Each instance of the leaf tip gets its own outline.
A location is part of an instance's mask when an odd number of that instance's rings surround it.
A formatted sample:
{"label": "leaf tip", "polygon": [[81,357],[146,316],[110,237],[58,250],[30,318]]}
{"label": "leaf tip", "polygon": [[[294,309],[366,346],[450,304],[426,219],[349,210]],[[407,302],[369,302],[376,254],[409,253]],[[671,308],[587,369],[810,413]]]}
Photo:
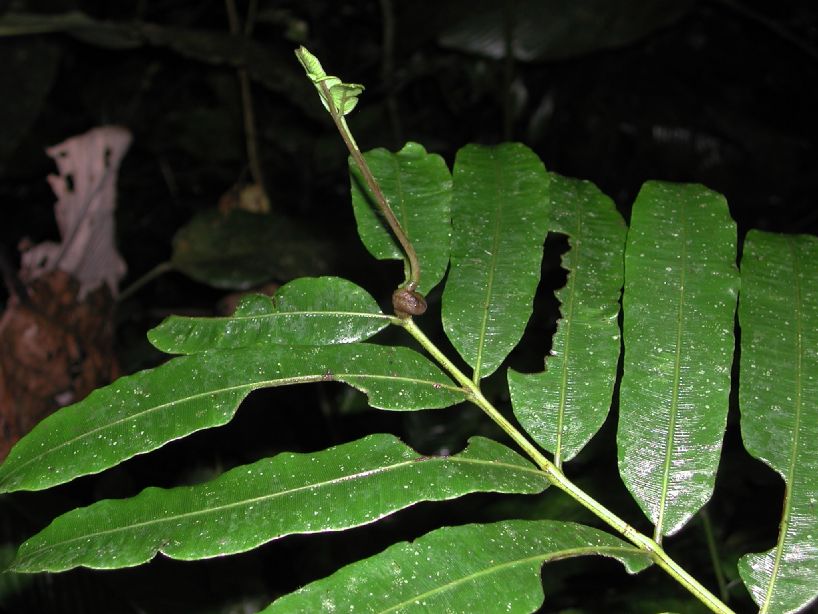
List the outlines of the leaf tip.
{"label": "leaf tip", "polygon": [[326,76],[320,63],[316,57],[307,50],[307,48],[302,45],[294,52],[298,61],[302,66],[309,77],[314,80],[321,77]]}

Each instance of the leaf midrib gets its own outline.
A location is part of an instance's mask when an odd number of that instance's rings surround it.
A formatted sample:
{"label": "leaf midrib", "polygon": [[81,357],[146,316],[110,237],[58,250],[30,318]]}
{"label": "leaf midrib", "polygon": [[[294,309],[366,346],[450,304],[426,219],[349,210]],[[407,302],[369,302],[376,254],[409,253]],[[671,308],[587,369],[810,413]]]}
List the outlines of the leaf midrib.
{"label": "leaf midrib", "polygon": [[[2,482],[8,483],[9,477],[14,475],[32,463],[44,459],[66,447],[105,431],[134,420],[140,419],[154,412],[176,405],[189,402],[204,397],[211,397],[215,394],[220,395],[225,395],[235,391],[250,391],[262,388],[326,381],[327,373],[301,376],[259,381],[209,390],[182,398],[178,398],[155,406],[146,408],[142,411],[84,432],[78,436],[64,441],[29,459],[14,468],[2,477]],[[436,389],[444,388],[459,393],[463,393],[462,388],[449,384],[415,378],[364,373],[333,373],[333,379],[344,382],[346,378],[353,379],[366,379],[398,381],[430,386]],[[156,449],[152,448],[141,453]],[[103,469],[90,473],[97,473]]]}
{"label": "leaf midrib", "polygon": [[476,580],[484,576],[500,572],[506,569],[529,564],[538,561],[542,564],[553,561],[594,554],[611,556],[615,558],[617,553],[626,554],[636,554],[641,552],[637,549],[625,546],[584,546],[573,548],[567,548],[546,554],[539,554],[522,558],[485,568],[452,581],[391,606],[383,610],[379,610],[377,614],[386,614],[397,611],[402,608],[421,600],[455,588],[459,585]]}
{"label": "leaf midrib", "polygon": [[[255,504],[294,494],[333,486],[345,482],[368,477],[414,465],[420,462],[437,462],[485,465],[492,469],[501,468],[545,477],[544,473],[536,467],[488,460],[454,456],[418,456],[382,467],[377,467],[359,471],[351,474],[339,476],[332,479],[291,488],[277,492],[206,508],[195,510],[161,518],[157,518],[91,533],[87,533],[65,540],[54,542],[25,554],[25,558],[31,559],[44,552],[75,542],[156,525],[168,522],[174,523],[191,518]],[[307,533],[326,530],[327,527],[313,531],[295,531],[291,533]],[[269,538],[272,540],[290,533],[282,533]],[[155,547],[154,552],[166,552],[160,547]]]}
{"label": "leaf midrib", "polygon": [[493,285],[500,239],[503,215],[503,200],[500,193],[499,187],[502,175],[501,169],[497,162],[493,151],[491,157],[495,180],[494,185],[496,208],[493,209],[495,222],[488,268],[488,276],[485,297],[482,308],[483,312],[481,322],[473,379],[475,384],[480,381],[485,343],[486,328],[493,291]]}
{"label": "leaf midrib", "polygon": [[567,312],[567,317],[562,321],[566,322],[560,389],[560,397],[557,421],[554,461],[557,467],[562,467],[562,445],[564,433],[566,402],[568,383],[568,367],[570,356],[570,349],[572,326],[574,316],[576,277],[579,266],[581,254],[580,250],[582,229],[582,210],[578,207],[577,214],[577,226],[575,232],[575,243],[571,248],[575,257],[573,270],[569,277],[569,300]]}
{"label": "leaf midrib", "polygon": [[677,326],[672,395],[668,431],[662,475],[660,497],[654,538],[659,544],[664,533],[664,526],[670,475],[675,441],[675,430],[678,411],[678,402],[681,373],[681,360],[685,295],[685,288],[687,265],[686,222],[684,205],[680,205],[681,262],[679,301],[677,313]]}
{"label": "leaf midrib", "polygon": [[336,317],[356,317],[378,319],[384,319],[388,321],[394,320],[394,317],[380,312],[376,313],[370,312],[341,311],[337,310],[330,311],[320,310],[302,310],[298,311],[275,312],[264,314],[223,316],[206,318],[187,316],[172,316],[169,321],[172,322],[181,322],[212,323],[229,321],[260,320],[278,317],[289,317],[293,316],[302,317],[306,316],[310,317],[324,315]]}
{"label": "leaf midrib", "polygon": [[785,489],[782,516],[779,527],[779,534],[775,549],[774,563],[770,575],[763,605],[759,610],[759,614],[766,614],[769,610],[770,606],[781,568],[781,562],[786,544],[791,512],[792,485],[794,481],[797,467],[797,459],[799,443],[799,433],[801,424],[802,386],[803,330],[801,305],[802,300],[799,273],[800,269],[798,255],[793,238],[788,237],[788,246],[792,256],[794,279],[794,314],[796,326],[795,359],[795,393],[794,404],[795,416],[787,477],[785,481]]}

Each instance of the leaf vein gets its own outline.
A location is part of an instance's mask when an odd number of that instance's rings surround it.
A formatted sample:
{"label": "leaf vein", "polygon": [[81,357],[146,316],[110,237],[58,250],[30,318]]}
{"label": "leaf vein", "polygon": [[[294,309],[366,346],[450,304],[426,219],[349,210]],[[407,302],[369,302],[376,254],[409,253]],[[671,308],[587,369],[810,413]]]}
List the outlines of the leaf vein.
{"label": "leaf vein", "polygon": [[794,241],[790,236],[787,242],[792,257],[794,278],[793,291],[795,296],[794,305],[795,326],[796,330],[795,345],[795,381],[794,402],[795,418],[792,431],[793,435],[790,451],[788,471],[785,481],[785,491],[782,515],[779,527],[779,534],[775,549],[774,561],[763,605],[758,614],[765,614],[769,609],[781,568],[781,563],[789,529],[791,510],[792,486],[797,467],[797,461],[802,408],[802,372],[803,348],[802,299],[799,273],[800,265]]}

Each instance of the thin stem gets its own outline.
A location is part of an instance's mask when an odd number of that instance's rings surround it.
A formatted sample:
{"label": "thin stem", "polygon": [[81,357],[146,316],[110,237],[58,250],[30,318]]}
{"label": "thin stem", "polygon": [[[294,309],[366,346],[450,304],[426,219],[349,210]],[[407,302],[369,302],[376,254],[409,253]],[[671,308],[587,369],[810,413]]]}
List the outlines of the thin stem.
{"label": "thin stem", "polygon": [[639,532],[569,480],[561,470],[544,456],[532,443],[485,398],[477,384],[470,379],[450,360],[438,348],[417,326],[412,319],[405,319],[398,322],[462,387],[468,398],[479,407],[507,434],[520,446],[543,472],[552,484],[573,498],[643,551],[656,563],[712,611],[721,614],[733,614],[732,610],[721,601],[674,561],[668,555],[656,541]]}
{"label": "thin stem", "polygon": [[453,364],[422,331],[411,319],[399,320],[399,324],[405,328],[435,360],[445,368],[464,389],[469,399],[480,407],[494,421],[542,468],[553,465],[541,452],[486,400],[478,386]]}
{"label": "thin stem", "polygon": [[266,193],[264,178],[258,147],[258,138],[255,123],[254,109],[250,79],[247,69],[242,66],[238,71],[242,103],[246,149],[250,171],[255,183]]}
{"label": "thin stem", "polygon": [[719,559],[718,550],[711,522],[706,508],[703,508],[699,513],[702,523],[706,539],[708,550],[714,570],[714,572],[719,590],[720,597],[726,604],[729,600],[729,592],[724,574]]}
{"label": "thin stem", "polygon": [[323,80],[318,84],[326,101],[329,112],[350,154],[361,172],[366,183],[373,195],[378,206],[395,236],[398,240],[409,262],[410,276],[406,289],[413,291],[418,287],[420,280],[420,267],[415,250],[399,223],[387,200],[352,135],[343,116],[335,108],[330,90]]}
{"label": "thin stem", "polygon": [[[237,69],[242,107],[243,124],[245,139],[246,152],[251,175],[255,184],[259,186],[266,197],[265,183],[258,148],[258,139],[256,127],[251,85],[249,74],[246,66],[242,66]],[[234,36],[238,37],[242,35],[241,27],[234,0],[225,0],[230,32]],[[244,37],[248,38],[253,26],[253,19],[254,7],[252,3],[249,9],[248,19],[245,25]]]}
{"label": "thin stem", "polygon": [[733,614],[732,610],[678,564],[674,561],[656,541],[637,531],[574,484],[557,469],[558,475],[554,475],[543,469],[553,484],[584,506],[642,550],[649,554],[653,561],[713,612],[721,614]]}
{"label": "thin stem", "polygon": [[380,0],[380,5],[382,20],[382,51],[381,80],[386,91],[385,103],[395,145],[399,147],[402,142],[402,131],[396,96],[394,91],[393,76],[394,72],[393,67],[395,35],[395,18],[392,0]]}
{"label": "thin stem", "polygon": [[139,278],[119,294],[116,301],[122,302],[134,294],[144,286],[156,278],[173,269],[173,265],[170,261],[166,261],[159,264]]}
{"label": "thin stem", "polygon": [[238,14],[234,0],[225,0],[225,7],[227,12],[229,27],[231,34],[238,34],[240,27]]}
{"label": "thin stem", "polygon": [[258,11],[258,0],[250,0],[247,11],[244,27],[244,33],[245,37],[249,38],[251,37],[255,26],[256,18]]}

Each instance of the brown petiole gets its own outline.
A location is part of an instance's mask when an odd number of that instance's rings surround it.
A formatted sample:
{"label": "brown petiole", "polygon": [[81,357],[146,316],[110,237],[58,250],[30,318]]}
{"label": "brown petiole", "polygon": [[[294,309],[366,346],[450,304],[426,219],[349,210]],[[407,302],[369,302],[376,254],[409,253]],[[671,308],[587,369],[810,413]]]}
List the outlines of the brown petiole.
{"label": "brown petiole", "polygon": [[396,289],[392,297],[393,308],[398,316],[404,318],[423,314],[427,307],[423,295],[416,291],[420,280],[420,265],[414,248],[406,235],[361,152],[350,133],[343,116],[336,108],[329,88],[323,80],[318,84],[327,103],[328,110],[341,136],[372,194],[378,207],[388,223],[390,228],[400,244],[407,258],[409,266],[409,280],[405,287]]}

